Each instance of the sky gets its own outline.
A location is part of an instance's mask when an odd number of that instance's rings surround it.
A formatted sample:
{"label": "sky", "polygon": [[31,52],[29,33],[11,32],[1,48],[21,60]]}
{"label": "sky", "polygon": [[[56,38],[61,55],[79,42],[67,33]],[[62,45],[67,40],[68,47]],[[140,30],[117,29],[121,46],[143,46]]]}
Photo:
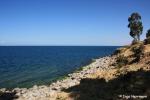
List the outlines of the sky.
{"label": "sky", "polygon": [[134,12],[138,12],[142,16],[142,20],[144,28],[143,33],[141,37],[142,41],[145,37],[146,32],[150,27],[150,0],[0,0],[0,46],[7,46],[25,45],[56,46],[95,46],[117,46],[129,44],[131,43],[132,39],[129,34],[129,29],[127,28],[128,22],[128,17]]}

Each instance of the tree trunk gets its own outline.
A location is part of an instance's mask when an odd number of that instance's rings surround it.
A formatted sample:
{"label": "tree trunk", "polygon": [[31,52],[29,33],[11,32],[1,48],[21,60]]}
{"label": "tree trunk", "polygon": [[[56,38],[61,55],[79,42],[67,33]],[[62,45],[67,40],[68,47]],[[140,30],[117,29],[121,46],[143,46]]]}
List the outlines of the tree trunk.
{"label": "tree trunk", "polygon": [[139,42],[140,40],[140,34],[137,34],[137,38]]}

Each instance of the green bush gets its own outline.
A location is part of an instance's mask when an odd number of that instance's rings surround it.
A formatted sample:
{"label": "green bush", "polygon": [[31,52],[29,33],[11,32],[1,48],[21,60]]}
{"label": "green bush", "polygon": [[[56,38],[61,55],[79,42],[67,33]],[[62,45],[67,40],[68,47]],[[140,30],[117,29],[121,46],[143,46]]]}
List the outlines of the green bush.
{"label": "green bush", "polygon": [[120,67],[124,66],[128,64],[128,60],[127,57],[125,57],[121,55],[120,54],[117,58],[117,62],[116,60],[117,64],[117,66]]}
{"label": "green bush", "polygon": [[150,37],[148,37],[148,38],[144,40],[144,44],[150,44]]}
{"label": "green bush", "polygon": [[150,29],[149,29],[146,34],[146,39],[144,40],[144,44],[150,44]]}
{"label": "green bush", "polygon": [[146,34],[146,38],[150,38],[150,29],[149,29]]}
{"label": "green bush", "polygon": [[132,49],[132,50],[134,54],[133,57],[134,55],[135,59],[134,62],[138,62],[143,55],[144,50],[144,46],[145,45],[141,44],[140,45],[133,48]]}

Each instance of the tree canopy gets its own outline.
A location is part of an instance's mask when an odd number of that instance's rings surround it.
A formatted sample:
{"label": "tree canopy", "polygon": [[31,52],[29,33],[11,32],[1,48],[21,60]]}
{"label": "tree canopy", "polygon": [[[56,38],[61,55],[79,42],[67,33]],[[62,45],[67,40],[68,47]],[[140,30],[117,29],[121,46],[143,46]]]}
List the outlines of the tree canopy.
{"label": "tree canopy", "polygon": [[140,14],[136,13],[132,13],[130,17],[128,19],[129,25],[128,23],[128,28],[130,28],[130,36],[134,38],[134,40],[132,41],[136,42],[140,41],[140,35],[141,35],[143,31],[143,27]]}

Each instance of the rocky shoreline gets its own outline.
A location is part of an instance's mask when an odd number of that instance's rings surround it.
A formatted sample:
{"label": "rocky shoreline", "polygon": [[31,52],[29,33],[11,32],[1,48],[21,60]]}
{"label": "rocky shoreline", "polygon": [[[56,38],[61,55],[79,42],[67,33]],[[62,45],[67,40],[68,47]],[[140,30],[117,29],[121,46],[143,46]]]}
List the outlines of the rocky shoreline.
{"label": "rocky shoreline", "polygon": [[[55,100],[57,99],[57,95],[64,89],[66,89],[73,86],[80,84],[80,80],[86,78],[88,78],[89,75],[96,72],[97,71],[101,71],[105,70],[106,71],[111,69],[115,67],[111,65],[115,62],[116,58],[115,56],[107,56],[105,57],[104,57],[97,59],[92,63],[82,68],[82,70],[74,72],[75,73],[69,74],[64,79],[60,80],[59,80],[53,83],[48,86],[45,85],[39,86],[36,85],[31,88],[27,89],[28,88],[15,88],[12,90],[8,90],[4,88],[2,89],[0,89],[0,93],[11,93],[9,94],[13,93],[15,94],[14,97],[15,100]],[[1,96],[1,97],[5,99],[5,96]]]}

